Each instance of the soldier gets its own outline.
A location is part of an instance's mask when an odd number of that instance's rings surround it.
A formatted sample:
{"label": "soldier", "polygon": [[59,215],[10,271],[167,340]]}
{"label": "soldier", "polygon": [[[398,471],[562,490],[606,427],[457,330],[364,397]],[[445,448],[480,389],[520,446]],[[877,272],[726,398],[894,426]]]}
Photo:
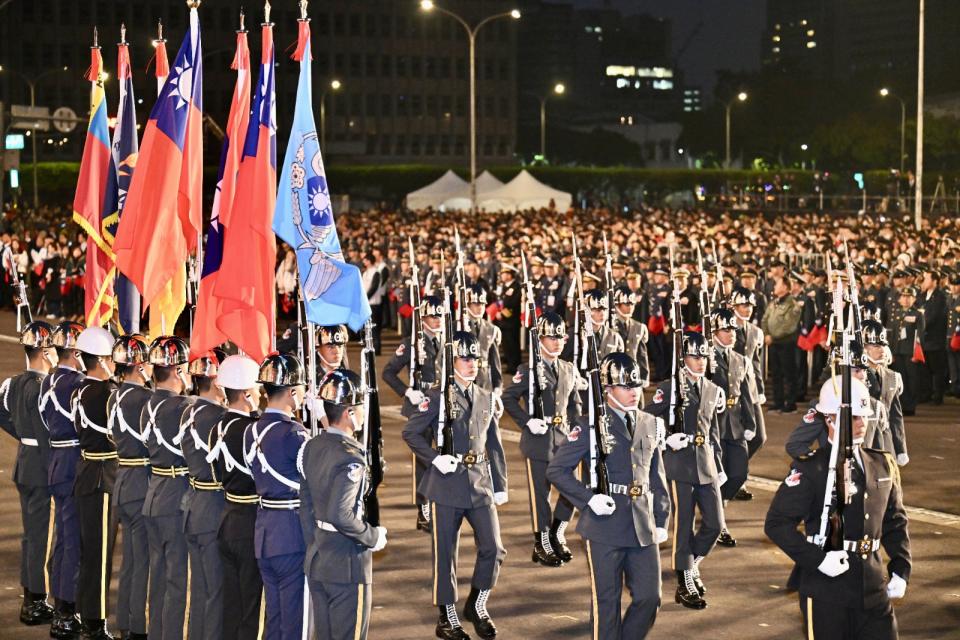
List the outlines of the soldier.
{"label": "soldier", "polygon": [[420,486],[420,492],[432,503],[434,570],[434,587],[433,600],[440,613],[436,631],[437,637],[449,640],[468,640],[457,614],[457,568],[460,531],[464,518],[472,525],[477,547],[477,557],[469,595],[463,613],[466,620],[471,621],[480,638],[488,639],[496,636],[496,628],[486,608],[488,599],[497,579],[506,552],[501,541],[499,521],[496,507],[507,502],[507,469],[491,394],[473,384],[478,371],[479,343],[474,335],[456,331],[452,337],[454,353],[454,386],[449,395],[455,395],[455,405],[447,407],[448,428],[453,432],[452,454],[440,454],[431,444],[437,432],[442,393],[447,394],[447,389],[429,391],[427,411],[413,416],[403,430],[403,438],[414,453],[429,467]]}
{"label": "soldier", "polygon": [[267,395],[267,407],[260,419],[246,430],[243,439],[245,461],[252,474],[261,503],[257,513],[254,543],[257,561],[263,581],[265,601],[265,638],[298,638],[302,635],[304,596],[304,539],[299,520],[299,474],[296,463],[301,446],[308,437],[302,425],[293,419],[305,398],[305,372],[297,357],[287,354],[272,354],[261,363],[258,380]]}
{"label": "soldier", "polygon": [[84,639],[112,640],[113,636],[106,630],[107,608],[107,595],[111,578],[113,550],[116,530],[116,518],[111,506],[111,499],[117,472],[117,450],[109,435],[107,402],[116,385],[111,380],[113,373],[112,353],[114,338],[107,330],[100,327],[88,327],[78,336],[77,346],[86,376],[72,398],[72,410],[81,450],[81,459],[78,463],[74,491],[80,530],[81,553],[77,581],[80,588],[78,596],[77,607],[81,620],[81,634]]}
{"label": "soldier", "polygon": [[[346,351],[346,346],[349,340],[349,334],[345,325],[322,326],[318,327],[316,336],[318,361],[317,366],[317,384],[330,372],[343,367]],[[326,427],[326,417],[323,412],[323,403],[311,399],[306,403],[308,410],[316,414],[321,427]]]}
{"label": "soldier", "polygon": [[[673,567],[677,574],[678,586],[675,596],[676,602],[691,609],[703,609],[708,605],[703,596],[705,592],[700,576],[700,564],[712,549],[725,525],[720,491],[727,478],[723,468],[718,416],[727,408],[725,394],[718,386],[704,378],[708,348],[705,338],[700,333],[684,333],[682,345],[682,374],[686,380],[686,396],[679,399],[683,404],[683,424],[675,426],[677,430],[666,437],[667,450],[663,456],[667,479],[671,482],[674,516]],[[660,385],[646,411],[665,420],[669,418],[672,379]],[[699,506],[701,517],[699,529],[694,530],[695,510]]]}
{"label": "soldier", "polygon": [[570,285],[565,275],[560,272],[559,264],[553,256],[548,256],[544,262],[544,275],[540,283],[538,294],[538,306],[544,311],[553,311],[563,319],[566,311],[566,301],[568,289]]}
{"label": "soldier", "polygon": [[112,507],[117,514],[122,531],[122,560],[120,569],[116,621],[123,637],[132,640],[147,640],[147,595],[150,554],[143,507],[150,477],[150,455],[145,443],[147,436],[140,431],[140,419],[143,407],[153,395],[146,385],[152,376],[152,367],[149,362],[149,348],[142,335],[126,335],[115,341],[112,351],[115,374],[121,385],[111,394],[108,404],[108,425],[118,453],[118,468],[112,496]]}
{"label": "soldier", "polygon": [[155,391],[144,406],[140,418],[140,431],[149,452],[151,472],[143,507],[150,554],[149,605],[149,635],[151,639],[170,640],[182,637],[186,601],[187,549],[183,533],[181,503],[189,487],[187,466],[181,449],[172,443],[179,432],[181,416],[190,403],[189,398],[182,394],[190,388],[187,376],[188,345],[176,336],[160,336],[150,345],[149,355]]}
{"label": "soldier", "polygon": [[[408,420],[425,408],[426,391],[437,386],[439,377],[439,368],[438,364],[441,351],[439,339],[444,311],[443,301],[438,296],[425,296],[421,302],[421,327],[414,327],[414,335],[400,345],[382,372],[383,381],[393,389],[395,393],[403,398],[401,413]],[[417,491],[427,468],[418,457],[413,456],[412,495],[418,509],[416,529],[430,532],[430,511],[429,504]],[[405,367],[408,371],[409,382],[405,384],[398,375]],[[415,388],[414,381],[418,377],[422,389]],[[411,354],[415,354],[416,363],[411,362]],[[411,364],[416,368],[416,377],[411,370]]]}
{"label": "soldier", "polygon": [[[616,313],[616,326],[624,345],[624,351],[635,359],[640,371],[643,389],[650,385],[650,370],[647,349],[647,345],[649,338],[649,331],[647,326],[633,317],[637,301],[635,293],[626,285],[618,285],[614,290],[614,302]],[[641,393],[641,406],[643,403],[643,398]]]}
{"label": "soldier", "polygon": [[[890,455],[861,447],[866,427],[864,420],[870,414],[868,389],[858,380],[852,379],[853,444],[855,460],[851,479],[857,487],[843,513],[843,549],[828,550],[818,543],[830,465],[831,448],[836,439],[836,417],[840,411],[840,400],[835,381],[829,380],[822,386],[816,410],[827,426],[829,443],[806,460],[795,460],[788,475],[774,497],[766,517],[765,534],[796,563],[788,586],[798,590],[805,628],[809,637],[848,639],[891,640],[897,637],[896,622],[891,602],[904,596],[910,575],[911,563],[907,516],[904,511],[898,470]],[[889,557],[886,576],[879,551],[881,545]],[[797,528],[804,523],[806,537]]]}
{"label": "soldier", "polygon": [[874,320],[864,320],[861,331],[865,347],[864,361],[868,368],[869,388],[872,396],[878,400],[879,417],[876,430],[867,436],[866,443],[870,448],[886,451],[894,455],[899,466],[905,466],[909,461],[900,396],[903,388],[903,382],[900,374],[888,368],[890,358],[886,331],[882,324]]}
{"label": "soldier", "polygon": [[260,396],[257,381],[260,367],[252,359],[241,355],[227,356],[219,368],[216,383],[224,389],[228,409],[209,434],[210,453],[206,460],[211,464],[212,478],[223,486],[225,501],[217,532],[217,544],[220,556],[222,576],[222,637],[243,640],[258,640],[263,630],[260,615],[263,587],[257,562],[254,543],[258,498],[254,481],[243,455],[243,439],[246,429],[256,422]]}
{"label": "soldier", "polygon": [[48,482],[50,448],[49,439],[39,411],[39,401],[42,382],[56,362],[52,344],[53,327],[42,321],[34,321],[27,324],[21,333],[20,341],[26,355],[27,367],[24,372],[4,382],[0,389],[0,427],[19,441],[13,477],[20,499],[22,524],[20,581],[24,591],[19,616],[21,623],[30,626],[49,624],[55,614],[46,599],[46,566],[48,558],[51,499]]}
{"label": "soldier", "polygon": [[670,374],[670,351],[668,337],[666,333],[666,320],[670,312],[670,301],[671,287],[669,283],[669,271],[663,264],[657,263],[653,270],[652,277],[648,284],[648,290],[643,300],[649,333],[649,348],[652,360],[653,371],[652,380],[662,380]]}
{"label": "soldier", "polygon": [[955,397],[960,397],[960,272],[950,276],[950,294],[948,298],[947,345],[947,352],[949,375],[949,382],[948,393]]}
{"label": "soldier", "polygon": [[543,363],[539,392],[545,414],[543,419],[533,417],[533,408],[529,403],[529,397],[531,371],[527,364],[521,365],[504,395],[503,403],[506,411],[521,429],[520,449],[527,462],[531,515],[534,538],[533,561],[553,567],[572,560],[572,555],[566,543],[564,533],[573,512],[573,505],[565,496],[559,496],[552,514],[549,501],[551,485],[546,476],[547,467],[558,447],[566,438],[571,425],[580,417],[580,406],[576,369],[572,364],[559,358],[567,335],[564,321],[559,315],[547,310],[537,320],[540,358]]}
{"label": "soldier", "polygon": [[[660,420],[638,410],[642,376],[636,363],[627,353],[614,353],[605,357],[600,367],[600,381],[605,393],[610,433],[614,439],[613,451],[606,459],[611,495],[595,493],[576,478],[575,470],[581,463],[591,461],[594,455],[589,434],[594,427],[582,416],[558,449],[547,470],[548,479],[582,512],[577,529],[586,542],[593,598],[591,617],[594,640],[644,638],[652,627],[661,601],[660,565],[658,544],[667,539],[666,525],[670,508],[659,444],[658,427]],[[631,603],[622,619],[620,614],[622,591],[625,583],[630,593]]]}
{"label": "soldier", "polygon": [[328,427],[316,437],[304,443],[298,464],[301,477],[301,521],[307,548],[305,564],[312,602],[317,637],[333,640],[366,639],[368,632],[371,608],[373,554],[387,546],[387,529],[381,526],[373,527],[364,520],[364,498],[369,483],[365,449],[356,438],[363,425],[364,390],[360,378],[352,371],[341,369],[327,374],[319,387],[319,396],[325,405]]}
{"label": "soldier", "polygon": [[[753,292],[744,287],[735,287],[728,302],[737,319],[735,351],[746,358],[751,365],[748,380],[753,401],[754,419],[757,426],[756,436],[748,444],[749,457],[753,457],[766,441],[766,433],[763,406],[766,402],[764,387],[763,355],[764,337],[762,330],[751,321],[756,306],[757,298]],[[754,496],[743,486],[734,498],[740,500],[750,500]]]}
{"label": "soldier", "polygon": [[948,330],[947,323],[947,295],[940,285],[942,275],[938,270],[926,266],[921,284],[918,306],[924,317],[924,329],[920,334],[920,341],[924,357],[918,368],[919,377],[918,386],[918,401],[923,402],[931,401],[935,405],[942,405],[946,385],[947,375],[946,347]]}
{"label": "soldier", "polygon": [[[620,334],[609,329],[609,313],[610,313],[608,296],[599,289],[593,289],[585,292],[586,305],[589,311],[588,318],[595,334],[599,356],[602,358],[613,352],[622,352],[624,348],[624,341]],[[581,344],[585,344],[585,338],[581,335]],[[581,350],[582,354],[586,355],[586,350]],[[586,329],[582,328],[582,335]]]}
{"label": "soldier", "polygon": [[500,300],[499,325],[503,338],[505,372],[511,374],[515,372],[521,361],[520,333],[521,288],[516,281],[517,268],[505,262],[501,266],[501,284],[496,288]]}
{"label": "soldier", "polygon": [[918,367],[915,357],[917,346],[924,331],[924,315],[915,306],[917,291],[915,287],[907,285],[900,288],[897,308],[892,311],[890,323],[890,347],[893,357],[891,368],[900,374],[904,384],[901,399],[904,416],[915,416],[918,393],[917,385]]}
{"label": "soldier", "polygon": [[54,330],[51,341],[57,352],[57,368],[42,381],[39,405],[41,418],[49,434],[51,449],[49,463],[48,484],[54,500],[54,524],[55,538],[50,565],[50,591],[54,598],[54,616],[51,626],[51,636],[55,638],[72,638],[79,634],[81,625],[75,611],[76,593],[76,575],[79,567],[80,545],[80,532],[73,492],[79,453],[79,442],[70,409],[73,394],[83,381],[82,363],[76,342],[84,326],[74,322],[62,322]]}
{"label": "soldier", "polygon": [[482,356],[478,361],[479,371],[475,384],[480,387],[492,393],[496,401],[500,403],[503,390],[503,384],[499,348],[502,341],[501,330],[485,317],[487,298],[485,289],[480,284],[472,284],[467,286],[465,293],[467,330],[474,334],[478,339]]}
{"label": "soldier", "polygon": [[183,514],[183,533],[185,537],[190,568],[190,605],[188,629],[189,639],[218,640],[222,637],[222,586],[223,578],[217,539],[217,533],[224,505],[223,486],[213,478],[211,466],[207,461],[211,431],[227,411],[223,408],[224,394],[216,379],[220,363],[226,356],[222,350],[217,349],[191,361],[188,368],[192,384],[192,392],[196,399],[181,415],[179,431],[172,443],[181,447],[184,459],[189,470],[189,487],[181,507]]}

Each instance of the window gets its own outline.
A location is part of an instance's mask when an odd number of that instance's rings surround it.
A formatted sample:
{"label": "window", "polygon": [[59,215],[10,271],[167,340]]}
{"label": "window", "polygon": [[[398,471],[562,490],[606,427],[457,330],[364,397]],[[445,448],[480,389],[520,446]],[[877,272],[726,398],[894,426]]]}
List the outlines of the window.
{"label": "window", "polygon": [[452,116],[452,107],[453,101],[450,95],[442,95],[440,101],[440,109],[441,115],[446,116]]}
{"label": "window", "polygon": [[465,152],[466,144],[464,136],[460,135],[456,136],[455,143],[455,155],[462,156]]}
{"label": "window", "polygon": [[509,118],[510,114],[510,103],[508,98],[504,96],[501,96],[499,102],[499,114],[501,118]]}
{"label": "window", "polygon": [[505,136],[501,136],[499,141],[498,150],[498,155],[502,156],[506,156],[510,155],[510,147],[508,138]]}
{"label": "window", "polygon": [[325,13],[322,13],[313,19],[311,23],[312,29],[316,29],[318,35],[325,36],[329,35],[330,29],[330,24],[329,15]]}
{"label": "window", "polygon": [[426,98],[426,114],[431,117],[436,117],[438,114],[437,107],[438,109],[438,103],[437,96],[433,95],[428,95]]}
{"label": "window", "polygon": [[446,79],[450,78],[451,74],[451,62],[449,58],[442,58],[440,61],[440,67],[439,72],[441,78]]}
{"label": "window", "polygon": [[426,78],[435,78],[437,75],[437,62],[436,58],[432,56],[425,57],[425,74]]}
{"label": "window", "polygon": [[362,32],[361,25],[361,15],[357,14],[351,14],[349,17],[350,35],[353,37],[360,37]]}
{"label": "window", "polygon": [[391,35],[391,16],[386,14],[380,16],[380,36],[384,38],[389,38]]}
{"label": "window", "polygon": [[389,155],[391,151],[391,137],[389,134],[385,134],[380,137],[380,155]]}
{"label": "window", "polygon": [[457,58],[456,63],[456,77],[461,80],[465,79],[467,74],[467,64],[465,58]]}
{"label": "window", "polygon": [[668,139],[664,139],[666,140],[661,140],[659,144],[660,148],[660,160],[668,161],[672,159],[673,149],[672,142]]}
{"label": "window", "polygon": [[406,137],[404,134],[398,134],[396,140],[395,154],[402,156],[407,154]]}
{"label": "window", "polygon": [[351,77],[355,77],[357,78],[362,77],[363,66],[362,61],[362,55],[357,53],[352,53],[350,56],[350,69],[349,73]]}
{"label": "window", "polygon": [[366,56],[366,76],[373,78],[377,76],[377,56],[370,54]]}
{"label": "window", "polygon": [[450,147],[451,147],[449,135],[442,135],[440,138],[440,155],[446,156],[450,155]]}
{"label": "window", "polygon": [[412,95],[411,98],[411,116],[423,116],[423,103],[421,95]]}
{"label": "window", "polygon": [[483,104],[483,110],[482,117],[493,117],[496,115],[495,106],[495,96],[485,96]]}
{"label": "window", "polygon": [[370,14],[365,16],[365,34],[367,38],[375,38],[377,31],[377,20],[375,15]]}
{"label": "window", "polygon": [[418,156],[421,154],[421,150],[420,139],[419,137],[414,137],[411,142],[410,151],[411,155]]}
{"label": "window", "polygon": [[510,72],[508,60],[502,58],[499,62],[498,68],[499,80],[510,80]]}
{"label": "window", "polygon": [[644,145],[644,159],[647,161],[656,161],[656,143],[652,142],[645,142]]}
{"label": "window", "polygon": [[374,155],[376,152],[377,140],[377,136],[369,133],[366,137],[366,147],[365,151],[367,155]]}
{"label": "window", "polygon": [[483,156],[493,156],[494,143],[492,137],[485,137],[483,144]]}
{"label": "window", "polygon": [[413,56],[411,59],[411,77],[416,78],[420,78],[422,73],[421,58],[417,56]]}
{"label": "window", "polygon": [[363,98],[362,94],[356,93],[358,94],[350,94],[350,112],[351,116],[356,116],[363,115]]}
{"label": "window", "polygon": [[388,78],[392,76],[392,58],[388,55],[381,55],[380,67],[381,65],[380,74],[383,77]]}
{"label": "window", "polygon": [[493,80],[495,76],[495,70],[494,72],[495,62],[493,59],[487,58],[483,60],[483,78],[486,80]]}
{"label": "window", "polygon": [[408,61],[407,56],[401,55],[396,57],[396,77],[406,77],[407,73]]}
{"label": "window", "polygon": [[408,101],[406,95],[397,95],[397,103],[396,114],[399,116],[404,116],[408,115]]}
{"label": "window", "polygon": [[336,94],[333,101],[334,105],[334,110],[337,115],[342,116],[347,115],[347,101],[345,96],[341,92],[340,94]]}
{"label": "window", "polygon": [[436,135],[429,135],[426,137],[425,150],[425,155],[432,156],[436,155]]}
{"label": "window", "polygon": [[336,74],[342,74],[345,69],[345,57],[343,53],[339,53],[334,55],[334,61],[333,72]]}
{"label": "window", "polygon": [[377,116],[377,98],[376,94],[366,94],[366,105],[365,114],[368,116]]}
{"label": "window", "polygon": [[325,76],[330,74],[330,65],[329,54],[323,50],[318,52],[314,53],[314,63],[317,67],[318,71],[321,76]]}
{"label": "window", "polygon": [[405,15],[397,15],[395,19],[395,34],[396,38],[403,38],[407,36],[407,19]]}
{"label": "window", "polygon": [[334,14],[333,19],[333,32],[335,36],[344,36],[344,24],[345,26],[344,16],[341,14]]}
{"label": "window", "polygon": [[391,95],[387,94],[381,94],[380,99],[380,116],[390,116],[393,112],[393,99]]}
{"label": "window", "polygon": [[459,95],[456,98],[456,116],[462,117],[466,115],[467,108],[466,106],[467,100],[465,96]]}

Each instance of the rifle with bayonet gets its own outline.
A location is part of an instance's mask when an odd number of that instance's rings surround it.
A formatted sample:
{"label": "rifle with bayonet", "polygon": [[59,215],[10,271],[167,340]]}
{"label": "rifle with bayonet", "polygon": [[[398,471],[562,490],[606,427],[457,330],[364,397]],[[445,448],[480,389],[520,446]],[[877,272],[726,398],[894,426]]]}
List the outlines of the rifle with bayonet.
{"label": "rifle with bayonet", "polygon": [[521,249],[523,285],[526,292],[526,304],[525,315],[528,332],[528,387],[527,408],[531,418],[543,420],[545,415],[542,396],[543,383],[542,374],[543,370],[542,357],[539,347],[539,331],[537,326],[536,305],[533,288],[526,261],[525,254]]}
{"label": "rifle with bayonet", "polygon": [[409,352],[409,388],[415,391],[423,391],[422,372],[424,348],[420,308],[421,304],[419,278],[419,268],[416,262],[412,238],[408,238],[408,248],[411,273],[409,288],[410,302],[412,306],[410,347]]}
{"label": "rifle with bayonet", "polygon": [[364,497],[366,520],[372,526],[380,526],[380,508],[377,493],[379,486],[383,481],[386,464],[383,455],[382,427],[378,385],[376,370],[376,359],[373,341],[373,323],[369,319],[364,326],[364,344],[361,354],[361,376],[364,386],[364,425],[363,429],[364,447],[369,477]]}
{"label": "rifle with bayonet", "polygon": [[674,273],[674,254],[672,244],[669,248],[669,258],[672,286],[671,300],[672,316],[672,362],[671,375],[672,379],[669,416],[667,430],[669,434],[684,433],[684,404],[686,397],[686,379],[683,373],[683,348],[682,344],[683,336],[681,294],[678,281]]}
{"label": "rifle with bayonet", "polygon": [[444,317],[444,328],[443,332],[441,384],[438,419],[438,429],[436,439],[438,450],[442,455],[455,455],[453,423],[459,416],[460,411],[459,406],[455,399],[456,388],[454,364],[454,349],[453,340],[454,326],[453,315],[450,302],[450,292],[443,277],[445,261],[444,253],[441,248],[441,273],[440,290],[442,294]]}
{"label": "rifle with bayonet", "polygon": [[854,336],[861,336],[862,320],[859,298],[859,288],[855,277],[855,273],[853,265],[846,240],[844,240],[843,245],[845,254],[848,282],[850,307],[849,320]]}
{"label": "rifle with bayonet", "polygon": [[614,282],[612,268],[612,261],[607,240],[606,231],[603,234],[603,246],[605,257],[605,281],[606,293],[608,304],[608,326],[611,331],[617,332],[617,322],[614,301]]}
{"label": "rifle with bayonet", "polygon": [[455,226],[455,249],[456,253],[455,274],[455,282],[456,318],[456,325],[460,330],[469,331],[469,323],[466,311],[466,281],[463,252],[458,228]]}
{"label": "rifle with bayonet", "polygon": [[9,266],[12,280],[12,284],[15,294],[16,313],[17,315],[16,325],[18,335],[22,330],[23,325],[21,313],[25,308],[28,322],[33,321],[29,300],[25,283],[20,276],[17,266],[14,260],[12,249],[10,246],[6,246],[3,255],[4,263]]}
{"label": "rifle with bayonet", "polygon": [[703,259],[699,243],[698,243],[696,249],[698,268],[698,276],[700,280],[699,295],[699,301],[703,334],[708,346],[708,365],[706,371],[706,377],[711,380],[716,371],[716,360],[713,347],[712,320],[712,309],[710,297],[707,288],[707,273],[704,267]]}

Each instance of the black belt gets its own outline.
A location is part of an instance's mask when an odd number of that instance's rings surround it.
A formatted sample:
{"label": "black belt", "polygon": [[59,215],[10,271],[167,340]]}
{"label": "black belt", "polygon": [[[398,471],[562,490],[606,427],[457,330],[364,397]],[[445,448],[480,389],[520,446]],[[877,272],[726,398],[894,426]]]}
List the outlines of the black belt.
{"label": "black belt", "polygon": [[198,480],[190,476],[189,482],[190,486],[196,490],[203,491],[221,491],[223,488],[221,483],[214,481],[206,481]]}
{"label": "black belt", "polygon": [[127,458],[119,457],[118,462],[119,466],[130,467],[144,467],[149,466],[150,462],[149,458]]}
{"label": "black belt", "polygon": [[300,508],[300,499],[276,499],[260,498],[259,503],[262,508],[276,510],[292,510]]}
{"label": "black belt", "polygon": [[154,466],[151,470],[154,475],[171,478],[186,476],[189,471],[189,467],[176,467],[172,466],[168,467],[158,467]]}
{"label": "black belt", "polygon": [[116,451],[110,452],[89,452],[85,450],[81,450],[81,456],[83,460],[90,461],[102,462],[119,459]]}
{"label": "black belt", "polygon": [[459,462],[463,463],[468,468],[487,461],[487,457],[485,453],[481,452],[479,453],[469,452],[465,454],[458,454],[455,456]]}
{"label": "black belt", "polygon": [[633,483],[629,485],[622,484],[610,483],[609,486],[609,493],[612,495],[624,495],[635,499],[647,491],[647,485],[643,484]]}
{"label": "black belt", "polygon": [[259,496],[255,494],[247,495],[233,494],[229,492],[225,492],[226,501],[236,504],[255,505],[259,504],[260,500]]}

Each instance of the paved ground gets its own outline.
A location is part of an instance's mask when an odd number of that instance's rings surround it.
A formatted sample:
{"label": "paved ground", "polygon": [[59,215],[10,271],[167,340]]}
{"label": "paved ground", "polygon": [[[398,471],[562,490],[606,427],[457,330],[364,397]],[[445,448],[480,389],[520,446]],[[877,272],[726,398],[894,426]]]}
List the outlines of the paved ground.
{"label": "paved ground", "polygon": [[[751,484],[756,500],[733,503],[727,514],[728,523],[741,544],[736,549],[718,549],[704,562],[703,573],[708,589],[709,609],[697,613],[673,604],[674,577],[664,570],[664,604],[650,638],[697,637],[743,640],[802,637],[795,595],[783,592],[791,562],[762,536],[762,521],[775,484],[762,478],[780,481],[789,465],[781,444],[799,416],[768,416],[770,442],[755,460]],[[960,638],[960,551],[960,504],[956,467],[960,445],[960,404],[955,402],[939,408],[921,407],[919,415],[907,422],[912,461],[904,470],[906,501],[911,506],[914,574],[906,599],[896,606],[902,639]],[[590,589],[584,554],[576,533],[570,536],[576,557],[573,563],[560,569],[546,569],[530,563],[531,542],[526,478],[517,446],[517,433],[509,419],[504,419],[510,470],[510,502],[500,510],[507,560],[489,606],[504,638],[589,638]],[[388,389],[384,394],[388,473],[382,492],[385,524],[390,531],[388,548],[376,558],[372,638],[398,640],[432,638],[436,612],[430,604],[431,566],[429,537],[414,530],[415,512],[410,504],[410,454],[399,438],[398,401]],[[0,638],[44,638],[46,631],[18,626],[19,589],[18,576],[20,525],[16,494],[9,477],[16,447],[8,437],[0,439]],[[22,365],[17,346],[0,337],[0,378],[16,373]],[[461,599],[468,592],[474,547],[466,526],[461,546]],[[13,334],[11,315],[0,313],[0,336]],[[668,568],[668,552],[661,553]]]}

